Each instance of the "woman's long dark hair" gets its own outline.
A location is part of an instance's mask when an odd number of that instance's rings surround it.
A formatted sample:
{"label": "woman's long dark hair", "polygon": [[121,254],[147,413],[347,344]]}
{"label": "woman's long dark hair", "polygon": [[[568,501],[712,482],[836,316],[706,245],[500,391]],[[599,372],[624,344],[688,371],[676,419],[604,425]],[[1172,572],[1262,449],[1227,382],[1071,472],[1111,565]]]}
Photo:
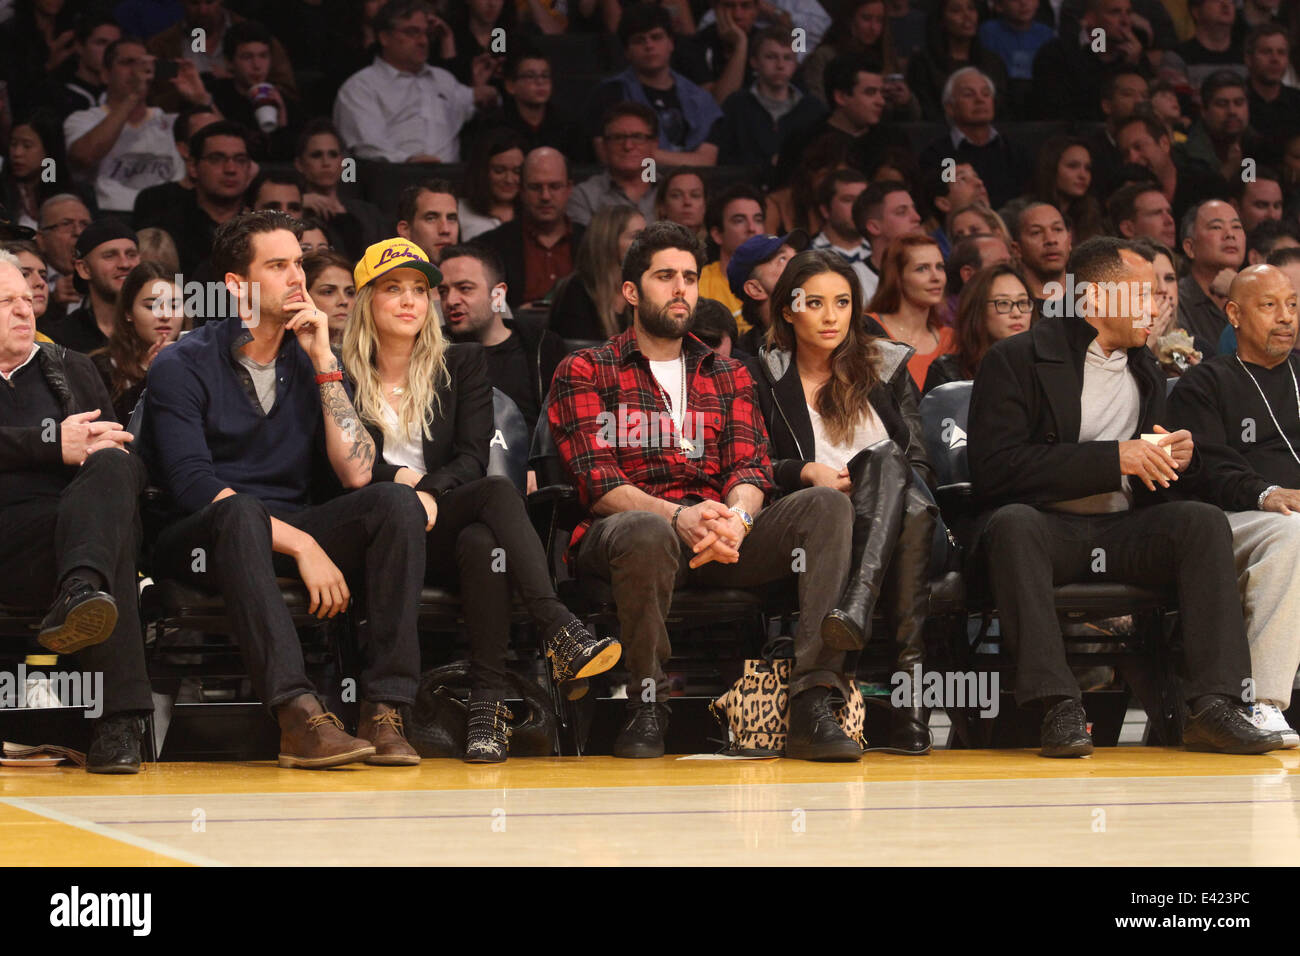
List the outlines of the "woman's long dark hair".
{"label": "woman's long dark hair", "polygon": [[[964,286],[956,307],[954,330],[956,342],[955,357],[963,379],[973,379],[980,363],[993,344],[988,328],[986,307],[994,282],[1002,276],[1012,276],[1020,282],[1029,296],[1029,286],[1021,270],[1008,263],[1000,263],[985,268],[975,274]],[[1038,318],[1037,303],[1030,308],[1029,323],[1034,324]]]}
{"label": "woman's long dark hair", "polygon": [[1033,198],[1049,203],[1060,209],[1066,221],[1073,225],[1072,244],[1076,246],[1088,238],[1105,233],[1104,218],[1100,203],[1090,191],[1081,197],[1066,197],[1056,189],[1060,162],[1065,151],[1076,146],[1087,151],[1091,161],[1092,150],[1083,139],[1059,134],[1048,139],[1039,150],[1035,173]]}
{"label": "woman's long dark hair", "polygon": [[833,352],[830,359],[831,377],[816,395],[815,408],[825,423],[829,438],[838,443],[848,442],[870,407],[869,395],[879,381],[878,353],[875,337],[865,333],[861,319],[863,307],[860,283],[855,272],[841,256],[829,250],[804,250],[789,260],[773,291],[770,302],[771,318],[766,341],[769,346],[797,353],[797,343],[792,324],[790,304],[794,302],[795,292],[816,275],[832,272],[844,279],[850,289],[852,306],[848,335]]}
{"label": "woman's long dark hair", "polygon": [[[980,55],[983,49],[977,33],[971,40],[968,59],[964,61],[955,61],[951,55],[950,40],[945,28],[944,17],[948,4],[955,0],[939,0],[932,12],[927,15],[925,27],[925,48],[931,58],[936,64],[946,68],[960,64],[979,66]],[[979,4],[975,3],[977,17],[979,12]]]}
{"label": "woman's long dark hair", "polygon": [[[10,130],[25,126],[31,129],[40,140],[46,159],[53,160],[53,177],[47,182],[42,169],[38,165],[33,182],[35,189],[37,211],[44,201],[54,195],[70,192],[77,193],[66,173],[70,168],[67,162],[62,124],[58,117],[52,110],[42,107],[31,112],[13,124]],[[16,195],[17,185],[6,155],[5,167],[0,176],[4,183],[6,194],[12,192]],[[16,216],[23,210],[10,209],[11,213]]]}
{"label": "woman's long dark hair", "polygon": [[[897,63],[887,5],[883,0],[849,0],[841,5],[839,15],[834,17],[830,26],[827,30],[823,42],[828,43],[838,54],[849,53],[872,55],[878,59],[883,70],[887,74],[897,72]],[[860,44],[852,35],[851,24],[860,9],[872,3],[883,3],[886,8],[881,35],[875,44],[869,47]]]}
{"label": "woman's long dark hair", "polygon": [[[145,378],[146,371],[143,367],[143,360],[153,343],[145,341],[137,332],[131,320],[131,313],[136,299],[144,288],[159,280],[174,282],[175,276],[168,267],[154,260],[144,260],[134,267],[124,280],[114,308],[113,329],[108,344],[99,351],[112,359],[112,369],[110,374],[111,396],[114,401]],[[173,322],[183,322],[183,316],[175,316]]]}
{"label": "woman's long dark hair", "polygon": [[523,154],[527,154],[527,144],[519,133],[509,128],[499,127],[486,133],[478,139],[465,172],[463,196],[470,209],[487,217],[496,201],[492,195],[489,168],[492,157],[513,149],[519,149]]}

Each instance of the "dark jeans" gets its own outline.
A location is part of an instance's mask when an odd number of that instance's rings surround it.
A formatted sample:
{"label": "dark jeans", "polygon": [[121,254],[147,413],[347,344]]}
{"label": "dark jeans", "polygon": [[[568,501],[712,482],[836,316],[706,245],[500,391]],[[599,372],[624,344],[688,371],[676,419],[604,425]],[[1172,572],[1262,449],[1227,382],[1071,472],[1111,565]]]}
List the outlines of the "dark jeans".
{"label": "dark jeans", "polygon": [[[379,482],[280,519],[312,536],[348,580],[362,666],[358,689],[364,700],[411,703],[418,683],[417,606],[425,568],[424,526],[427,519],[414,490],[404,485]],[[182,580],[223,596],[245,665],[259,697],[270,709],[300,694],[316,692],[306,675],[300,643],[289,612],[276,585],[276,576],[298,577],[296,563],[290,556],[272,553],[270,517],[264,505],[254,496],[239,494],[214,502],[164,529],[153,550],[154,575]],[[196,549],[203,549],[203,562],[196,561]]]}
{"label": "dark jeans", "polygon": [[657,699],[667,700],[668,688],[662,665],[672,654],[665,623],[674,589],[686,585],[705,588],[748,588],[778,581],[797,573],[800,617],[795,643],[795,660],[790,687],[791,696],[816,685],[835,686],[848,693],[844,652],[826,649],[819,633],[823,619],[842,595],[849,574],[853,511],[848,495],[833,489],[815,486],[787,495],[761,511],[734,564],[711,563],[690,570],[691,551],[672,530],[669,519],[650,512],[630,511],[599,518],[579,543],[577,568],[580,575],[592,575],[610,582],[618,612],[625,663],[633,679],[627,695],[632,703],[639,701],[643,679],[655,681]]}
{"label": "dark jeans", "polygon": [[471,645],[471,688],[502,693],[507,689],[506,659],[510,630],[512,584],[544,638],[575,617],[556,597],[548,572],[546,553],[525,511],[523,499],[513,484],[505,477],[489,476],[449,490],[438,498],[437,520],[427,537],[427,580],[434,585],[458,588],[462,597],[462,610]]}
{"label": "dark jeans", "polygon": [[104,674],[104,716],[128,711],[153,711],[150,683],[147,676],[138,601],[137,556],[140,544],[139,496],[148,478],[139,456],[112,449],[92,453],[58,497],[38,497],[0,511],[0,601],[21,606],[43,606],[52,602],[65,575],[74,568],[87,567],[101,574],[117,604],[118,621],[109,639],[76,654],[80,668]]}
{"label": "dark jeans", "polygon": [[1069,583],[1118,582],[1161,590],[1176,589],[1185,649],[1188,701],[1203,694],[1222,694],[1238,700],[1252,671],[1241,605],[1238,597],[1230,526],[1221,508],[1201,502],[1171,502],[1110,515],[1080,516],[1046,512],[1025,504],[1006,505],[991,514],[981,539],[1001,623],[1004,644],[1017,663],[1016,698],[1021,705],[1050,696],[1080,697],[1079,686],[1067,664],[1064,643],[1054,607],[1053,586]]}

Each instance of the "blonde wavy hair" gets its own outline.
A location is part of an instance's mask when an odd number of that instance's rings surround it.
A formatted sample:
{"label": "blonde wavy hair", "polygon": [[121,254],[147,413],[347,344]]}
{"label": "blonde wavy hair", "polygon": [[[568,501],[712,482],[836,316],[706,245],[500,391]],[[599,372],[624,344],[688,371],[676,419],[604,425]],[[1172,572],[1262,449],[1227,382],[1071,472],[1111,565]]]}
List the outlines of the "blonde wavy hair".
{"label": "blonde wavy hair", "polygon": [[418,423],[425,438],[430,438],[429,424],[443,412],[438,392],[451,381],[446,361],[447,342],[442,333],[439,313],[436,309],[437,289],[429,288],[429,305],[424,324],[415,341],[397,413],[400,431],[395,431],[383,412],[387,404],[376,362],[379,343],[372,308],[375,289],[373,282],[359,289],[349,313],[342,344],[343,363],[355,386],[354,406],[363,419],[381,428],[386,439],[405,440],[412,424]]}

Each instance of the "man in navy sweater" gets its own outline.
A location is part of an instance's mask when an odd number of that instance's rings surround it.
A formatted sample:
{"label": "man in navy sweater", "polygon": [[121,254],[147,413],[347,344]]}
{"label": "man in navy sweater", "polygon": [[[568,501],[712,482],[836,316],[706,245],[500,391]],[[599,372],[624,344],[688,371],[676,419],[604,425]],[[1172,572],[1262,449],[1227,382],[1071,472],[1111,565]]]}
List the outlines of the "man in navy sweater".
{"label": "man in navy sweater", "polygon": [[[154,480],[166,490],[179,519],[161,531],[154,549],[153,572],[221,593],[256,691],[282,727],[280,766],[313,769],[360,761],[394,765],[416,764],[420,759],[403,737],[398,707],[412,702],[419,674],[416,610],[425,567],[426,512],[412,488],[392,483],[369,484],[375,451],[344,387],[341,366],[329,347],[327,319],[306,294],[300,246],[302,224],[280,211],[240,214],[217,229],[212,264],[239,303],[239,316],[206,324],[158,356],[148,372],[143,443]],[[306,675],[298,636],[276,582],[276,576],[299,576],[311,594],[310,612],[324,619],[347,609],[351,584],[358,585],[365,612],[359,618],[361,721],[355,738],[322,707]],[[354,491],[322,504],[313,504],[310,495],[318,471]]]}

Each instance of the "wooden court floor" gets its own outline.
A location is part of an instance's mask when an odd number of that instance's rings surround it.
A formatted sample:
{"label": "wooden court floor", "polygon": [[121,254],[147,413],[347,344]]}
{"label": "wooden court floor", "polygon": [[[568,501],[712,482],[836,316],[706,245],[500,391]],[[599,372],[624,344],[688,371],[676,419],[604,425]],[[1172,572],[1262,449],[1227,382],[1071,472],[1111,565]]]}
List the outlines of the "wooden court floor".
{"label": "wooden court floor", "polygon": [[1300,859],[1300,751],[1235,757],[1121,746],[1083,760],[1050,762],[1029,751],[938,751],[923,759],[871,754],[857,765],[825,765],[791,760],[741,761],[679,759],[624,761],[608,758],[516,758],[494,768],[448,760],[426,760],[416,769],[361,767],[319,772],[281,770],[269,763],[154,763],[136,777],[103,777],[73,769],[0,769],[0,865],[481,865],[904,864],[1290,865]]}

